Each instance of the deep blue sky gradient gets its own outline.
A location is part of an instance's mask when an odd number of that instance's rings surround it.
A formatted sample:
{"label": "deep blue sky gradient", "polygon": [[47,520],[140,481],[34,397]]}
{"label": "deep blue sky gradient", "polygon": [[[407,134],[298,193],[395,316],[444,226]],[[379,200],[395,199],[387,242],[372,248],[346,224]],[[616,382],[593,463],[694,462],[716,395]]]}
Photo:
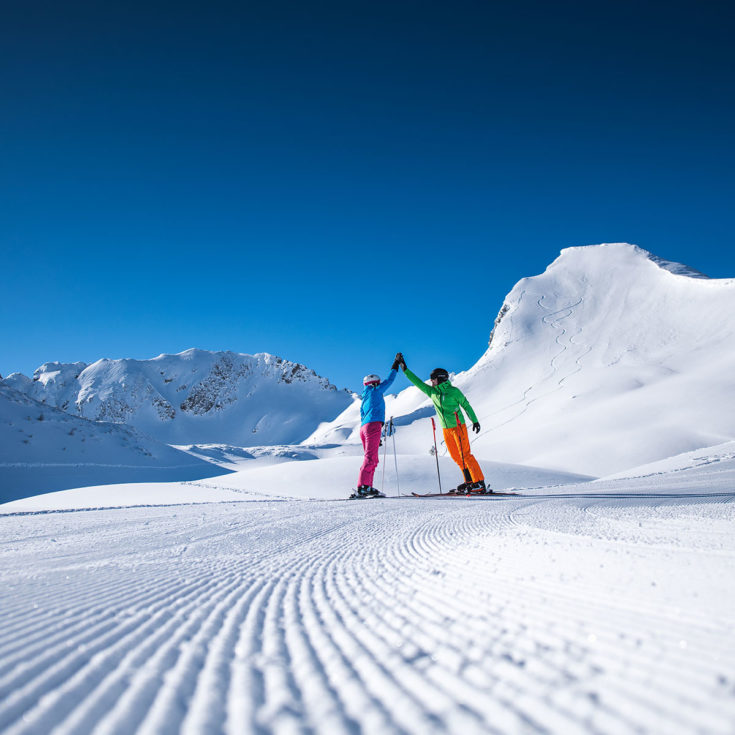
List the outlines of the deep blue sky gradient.
{"label": "deep blue sky gradient", "polygon": [[717,277],[735,277],[733,238],[735,187],[735,64],[732,2],[341,2],[78,3],[5,3],[0,31],[0,373],[30,372],[44,361],[153,356],[192,347],[274,353],[306,364],[341,386],[358,388],[364,372],[385,372],[398,348],[420,374],[437,366],[465,370],[481,355],[504,296],[520,278],[541,272],[567,246],[624,240]]}

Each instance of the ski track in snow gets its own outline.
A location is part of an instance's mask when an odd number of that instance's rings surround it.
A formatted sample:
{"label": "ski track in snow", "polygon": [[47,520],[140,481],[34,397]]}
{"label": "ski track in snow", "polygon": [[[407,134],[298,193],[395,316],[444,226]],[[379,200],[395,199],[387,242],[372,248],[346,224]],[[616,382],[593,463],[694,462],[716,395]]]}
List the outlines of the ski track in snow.
{"label": "ski track in snow", "polygon": [[733,494],[681,498],[536,497],[499,499],[394,499],[359,502],[273,502],[124,509],[0,517],[0,584],[0,731],[5,735],[269,733],[732,733],[735,729],[735,614],[719,597],[735,556]]}
{"label": "ski track in snow", "polygon": [[[487,416],[480,417],[483,423],[496,415],[503,414],[515,406],[521,405],[521,409],[509,417],[481,432],[478,436],[493,432],[514,421],[527,412],[532,404],[556,392],[569,377],[581,371],[581,360],[592,351],[592,346],[574,342],[574,338],[582,333],[581,327],[576,334],[568,337],[568,346],[561,341],[568,331],[558,323],[572,315],[576,307],[582,303],[585,298],[581,297],[575,302],[552,311],[542,303],[546,296],[541,294],[536,303],[540,309],[545,309],[548,313],[541,318],[542,323],[558,332],[554,342],[561,348],[549,361],[549,373],[541,378],[538,382],[527,387],[519,399],[495,411]],[[554,377],[558,370],[556,363],[561,356],[568,350],[570,346],[581,346],[585,349],[575,360],[575,369],[557,380],[556,387],[529,399],[529,394],[538,387],[544,385]],[[554,292],[554,298],[560,295]]]}

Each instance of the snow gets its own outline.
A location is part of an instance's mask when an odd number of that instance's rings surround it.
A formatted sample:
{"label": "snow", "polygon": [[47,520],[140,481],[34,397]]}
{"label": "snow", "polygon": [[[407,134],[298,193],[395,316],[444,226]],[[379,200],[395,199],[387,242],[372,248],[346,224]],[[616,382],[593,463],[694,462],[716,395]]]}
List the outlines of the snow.
{"label": "snow", "polygon": [[[522,497],[421,499],[401,497],[361,501],[232,498],[182,495],[178,505],[58,512],[17,512],[19,500],[0,517],[0,730],[4,733],[240,733],[247,732],[486,733],[732,733],[735,714],[735,598],[732,585],[735,460],[723,459],[674,473],[527,490]],[[186,486],[223,486],[261,470],[244,471]],[[335,458],[293,463],[332,470]]]}
{"label": "snow", "polygon": [[[237,456],[233,448],[218,447],[218,451],[208,448],[209,457],[218,455],[223,466],[230,468],[230,474],[193,481],[162,483],[125,483],[72,489],[29,497],[0,505],[3,512],[37,512],[145,505],[166,505],[178,503],[259,500],[264,498],[309,500],[344,499],[348,493],[344,489],[353,486],[362,458],[355,447],[313,448],[299,452],[297,447],[254,448],[249,456]],[[430,456],[391,455],[380,466],[376,477],[387,494],[398,496],[438,490],[435,459]],[[588,477],[537,468],[496,463],[485,463],[486,470],[492,475],[494,488],[499,489],[560,485],[593,479]],[[445,490],[450,489],[449,478],[456,479],[457,468],[450,459],[442,458],[440,464]],[[400,472],[396,476],[396,462]]]}
{"label": "snow", "polygon": [[716,464],[720,468],[727,467],[731,460],[735,460],[735,442],[727,442],[722,444],[677,455],[655,462],[628,470],[602,479],[611,479],[641,477],[677,472]]}
{"label": "snow", "polygon": [[147,360],[120,360],[102,359],[91,365],[47,363],[36,369],[32,380],[17,372],[0,382],[47,404],[88,419],[126,424],[161,441],[173,444],[224,442],[241,446],[300,442],[323,421],[332,419],[352,401],[352,393],[342,391],[304,366],[266,353],[251,355],[190,349],[176,355],[163,355]]}
{"label": "snow", "polygon": [[[5,735],[284,733],[627,733],[731,735],[735,732],[735,417],[730,409],[735,395],[735,280],[715,280],[626,244],[567,249],[542,275],[522,279],[504,300],[487,352],[475,366],[452,379],[469,396],[483,426],[472,447],[493,487],[518,491],[516,496],[413,498],[408,493],[438,489],[428,402],[413,386],[387,400],[398,430],[382,449],[376,480],[388,498],[346,501],[361,462],[356,403],[297,365],[294,386],[281,380],[293,373],[276,358],[196,351],[145,361],[102,361],[93,365],[48,363],[31,379],[16,374],[0,384],[0,488],[0,577],[0,731]],[[77,399],[133,424],[152,415],[176,377],[203,375],[198,394],[216,413],[164,435],[172,447],[121,423],[93,422],[74,414]],[[280,440],[262,421],[268,403],[284,421],[292,398],[300,440]],[[444,490],[460,480],[459,470],[440,447],[439,462]],[[326,394],[342,401],[327,418],[308,408]],[[255,375],[249,396],[238,372],[246,365]],[[198,476],[171,476],[176,463]],[[160,473],[139,482],[128,471]],[[158,416],[148,429],[172,426]],[[94,479],[96,465],[104,465],[106,477]]]}
{"label": "snow", "polygon": [[229,471],[143,435],[128,427],[109,423],[88,421],[39,402],[5,385],[0,384],[0,503],[51,491],[101,483],[179,480],[192,480],[223,474]]}
{"label": "snow", "polygon": [[[735,279],[709,279],[683,265],[669,263],[633,245],[619,243],[566,249],[542,274],[519,281],[505,299],[494,328],[488,350],[472,368],[453,377],[453,383],[466,393],[483,428],[474,442],[475,452],[486,459],[601,476],[735,439],[735,412],[722,409],[735,403]],[[387,414],[402,426],[402,447],[421,453],[431,440],[431,404],[412,385],[387,402]],[[342,442],[359,443],[357,411],[355,403],[333,421],[323,424],[303,443]],[[408,382],[400,376],[394,385],[399,389]],[[405,355],[410,368],[412,355]]]}

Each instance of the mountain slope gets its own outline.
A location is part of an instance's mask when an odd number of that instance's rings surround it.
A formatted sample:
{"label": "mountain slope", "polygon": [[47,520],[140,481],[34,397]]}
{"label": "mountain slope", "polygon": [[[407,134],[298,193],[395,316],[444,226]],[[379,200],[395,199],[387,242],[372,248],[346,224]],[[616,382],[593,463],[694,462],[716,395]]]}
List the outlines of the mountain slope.
{"label": "mountain slope", "polygon": [[[735,402],[735,279],[711,279],[682,265],[669,263],[631,244],[610,244],[565,249],[543,274],[521,280],[506,297],[492,332],[489,349],[472,369],[454,376],[453,382],[467,394],[482,424],[482,432],[473,442],[478,457],[601,476],[705,446],[735,439],[735,414],[729,409]],[[387,415],[398,417],[400,451],[426,451],[431,441],[431,429],[427,419],[434,411],[413,386],[388,403]],[[322,428],[306,441],[316,442],[336,437],[355,442],[354,406]]]}
{"label": "mountain slope", "polygon": [[120,482],[194,480],[227,473],[223,469],[138,433],[131,428],[103,422],[94,422],[79,418],[39,402],[5,385],[0,385],[0,503],[51,491],[87,485]]}
{"label": "mountain slope", "polygon": [[32,380],[20,374],[11,375],[3,382],[42,402],[88,419],[128,424],[163,441],[174,444],[207,443],[221,442],[241,446],[294,443],[302,440],[323,421],[331,419],[352,401],[351,393],[337,389],[326,380],[304,366],[267,354],[247,355],[230,352],[212,352],[191,349],[176,355],[164,355],[148,360],[100,360],[91,365],[48,363],[37,369]]}

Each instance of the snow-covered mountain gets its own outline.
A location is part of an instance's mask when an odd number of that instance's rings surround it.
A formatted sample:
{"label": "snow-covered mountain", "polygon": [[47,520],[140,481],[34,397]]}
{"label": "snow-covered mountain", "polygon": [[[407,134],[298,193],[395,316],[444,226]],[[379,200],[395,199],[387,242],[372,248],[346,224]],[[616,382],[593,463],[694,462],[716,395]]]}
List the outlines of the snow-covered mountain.
{"label": "snow-covered mountain", "polygon": [[298,443],[324,421],[331,420],[352,402],[352,393],[337,388],[304,366],[266,353],[252,355],[191,349],[176,355],[162,355],[150,360],[102,359],[90,365],[83,363],[46,363],[35,371],[32,379],[16,372],[1,382],[46,404],[87,419],[127,424],[162,441],[173,444],[214,443],[221,442],[241,446]]}
{"label": "snow-covered mountain", "polygon": [[[711,279],[683,265],[666,261],[630,244],[607,244],[567,249],[540,275],[522,279],[505,298],[492,330],[488,350],[472,369],[454,376],[453,381],[467,394],[482,424],[482,433],[472,437],[476,454],[483,459],[597,476],[620,472],[678,454],[735,439],[735,350],[735,279]],[[29,378],[17,373],[0,382],[41,401],[83,418],[127,424],[159,440],[176,445],[224,444],[245,447],[291,444],[358,443],[359,402],[303,366],[272,356],[189,350],[178,355],[162,355],[152,360],[101,360],[91,365],[46,363]],[[388,399],[387,415],[396,417],[398,452],[423,454],[431,447],[431,406],[413,386]],[[396,388],[408,385],[400,376]]]}
{"label": "snow-covered mountain", "polygon": [[[566,248],[542,275],[521,279],[506,297],[492,331],[489,348],[474,367],[453,377],[453,382],[466,393],[482,424],[482,432],[472,441],[478,457],[601,476],[735,438],[735,279],[711,279],[685,266],[663,260],[629,243]],[[397,417],[399,451],[425,452],[432,441],[428,418],[434,410],[415,387],[410,387],[388,402],[387,415]],[[306,442],[358,441],[356,430],[358,415],[355,403],[334,421],[319,428]]]}
{"label": "snow-covered mountain", "polygon": [[226,470],[140,434],[131,428],[110,423],[89,421],[41,403],[5,385],[0,385],[0,503],[37,494],[79,486],[115,482],[171,481],[193,480],[224,474]]}

